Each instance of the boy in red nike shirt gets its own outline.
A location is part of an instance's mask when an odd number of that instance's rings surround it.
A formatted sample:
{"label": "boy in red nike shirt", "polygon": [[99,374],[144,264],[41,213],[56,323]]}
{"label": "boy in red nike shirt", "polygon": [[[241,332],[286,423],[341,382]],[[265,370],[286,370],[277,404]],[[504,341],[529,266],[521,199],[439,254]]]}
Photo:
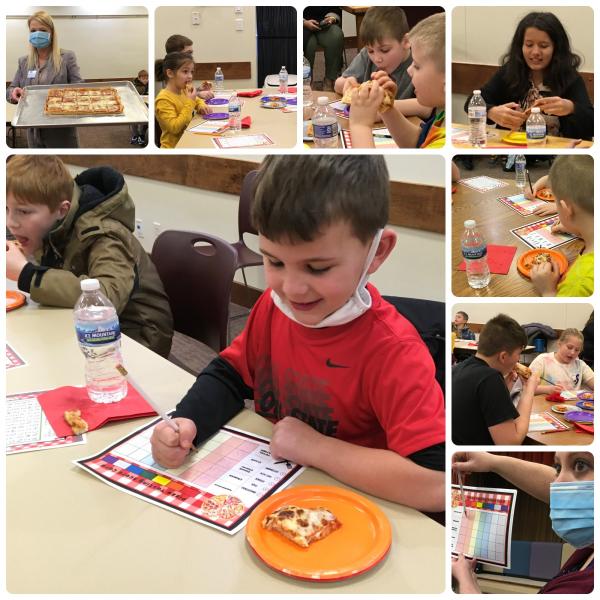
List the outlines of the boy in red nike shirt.
{"label": "boy in red nike shirt", "polygon": [[274,422],[271,453],[304,465],[319,468],[342,482],[381,497],[430,512],[444,509],[444,449],[445,427],[443,394],[436,381],[433,360],[415,328],[389,304],[367,280],[387,258],[396,243],[396,233],[388,228],[389,178],[383,156],[278,155],[265,158],[257,179],[252,214],[259,236],[268,288],[254,305],[244,331],[201,373],[173,414],[181,432],[176,433],[164,423],[157,424],[151,441],[155,460],[166,467],[181,466],[192,445],[202,442],[243,408],[245,398],[253,398],[256,412]]}

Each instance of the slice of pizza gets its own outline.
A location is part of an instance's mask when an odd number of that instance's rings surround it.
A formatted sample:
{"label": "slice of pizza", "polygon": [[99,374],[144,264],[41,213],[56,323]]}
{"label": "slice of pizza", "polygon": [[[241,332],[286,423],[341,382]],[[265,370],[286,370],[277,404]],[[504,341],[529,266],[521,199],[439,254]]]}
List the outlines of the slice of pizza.
{"label": "slice of pizza", "polygon": [[324,538],[342,526],[336,516],[327,509],[322,507],[312,508],[307,508],[291,505],[287,505],[279,508],[264,517],[262,525],[265,529],[277,532],[301,547],[307,548],[311,543]]}
{"label": "slice of pizza", "polygon": [[[359,85],[358,87],[355,86],[347,89],[347,90],[340,101],[346,104],[351,105],[354,92],[357,89],[362,89],[366,87],[371,87],[375,83],[371,80],[367,80]],[[384,112],[393,107],[394,103],[394,98],[392,94],[388,89],[384,89],[384,96],[378,110],[380,114]]]}
{"label": "slice of pizza", "polygon": [[81,418],[81,410],[73,410],[71,411],[65,411],[64,418],[67,423],[71,428],[74,435],[79,435],[88,431],[88,425],[86,421]]}

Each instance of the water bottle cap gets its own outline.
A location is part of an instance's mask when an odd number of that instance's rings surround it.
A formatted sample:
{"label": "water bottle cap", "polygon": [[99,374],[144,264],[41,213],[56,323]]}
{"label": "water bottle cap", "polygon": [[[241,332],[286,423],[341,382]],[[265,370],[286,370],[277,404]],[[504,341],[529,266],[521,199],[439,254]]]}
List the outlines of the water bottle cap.
{"label": "water bottle cap", "polygon": [[329,101],[329,98],[325,96],[320,96],[322,97],[318,97],[317,103],[319,104],[317,105],[327,105]]}
{"label": "water bottle cap", "polygon": [[85,292],[88,291],[94,291],[100,289],[100,285],[98,280],[96,279],[85,279],[80,282],[81,290]]}
{"label": "water bottle cap", "polygon": [[475,95],[476,94],[481,94],[481,90],[473,90],[473,94]]}
{"label": "water bottle cap", "polygon": [[539,107],[533,107],[532,109],[531,107],[531,112],[536,114],[541,112]]}
{"label": "water bottle cap", "polygon": [[465,228],[470,229],[472,229],[476,227],[476,221],[474,220],[466,220],[464,223]]}

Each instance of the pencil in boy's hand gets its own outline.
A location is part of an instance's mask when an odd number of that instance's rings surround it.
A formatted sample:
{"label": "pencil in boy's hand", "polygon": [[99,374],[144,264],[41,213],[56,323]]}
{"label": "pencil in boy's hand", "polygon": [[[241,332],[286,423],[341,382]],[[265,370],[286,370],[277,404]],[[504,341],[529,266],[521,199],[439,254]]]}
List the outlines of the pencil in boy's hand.
{"label": "pencil in boy's hand", "polygon": [[533,189],[530,176],[529,171],[530,170],[526,169],[526,174],[531,192],[532,196],[534,196],[535,195]]}
{"label": "pencil in boy's hand", "polygon": [[458,469],[457,472],[459,486],[464,513],[468,519],[468,515],[466,503],[466,499],[463,484],[462,478],[462,474]]}
{"label": "pencil in boy's hand", "polygon": [[170,427],[177,433],[179,433],[179,425],[166,415],[166,414],[148,395],[132,377],[128,372],[123,365],[119,364],[116,367],[120,374],[126,377],[131,385],[134,387],[143,398],[167,424]]}

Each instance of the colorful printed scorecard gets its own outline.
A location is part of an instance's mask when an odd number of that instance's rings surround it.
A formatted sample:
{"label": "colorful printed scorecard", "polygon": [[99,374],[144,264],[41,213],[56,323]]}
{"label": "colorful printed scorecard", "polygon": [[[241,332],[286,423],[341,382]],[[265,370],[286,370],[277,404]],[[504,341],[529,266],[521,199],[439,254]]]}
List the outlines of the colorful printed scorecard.
{"label": "colorful printed scorecard", "polygon": [[301,466],[284,460],[275,461],[270,454],[269,440],[231,427],[224,427],[192,452],[182,466],[176,469],[167,469],[153,461],[150,440],[154,427],[161,419],[157,419],[128,435],[94,456],[73,461],[74,463],[115,488],[188,518],[232,534],[240,530],[255,506],[273,493],[285,487],[305,469]]}
{"label": "colorful printed scorecard", "polygon": [[537,209],[544,206],[547,206],[548,203],[542,200],[537,199],[531,200],[527,199],[524,194],[515,194],[517,195],[506,196],[497,198],[497,200],[523,216],[530,216]]}
{"label": "colorful printed scorecard", "polygon": [[466,507],[466,515],[458,485],[453,485],[451,500],[452,519],[451,530],[451,551],[453,555],[463,554],[468,557],[475,557],[478,561],[510,569],[511,557],[510,552],[514,511],[517,494],[517,490],[490,488],[482,488],[463,486],[465,495]]}
{"label": "colorful printed scorecard", "polygon": [[563,245],[577,238],[577,237],[567,233],[553,233],[550,228],[558,222],[558,216],[552,216],[517,228],[511,229],[511,233],[524,242],[525,244],[534,249],[540,248],[549,249],[553,249]]}
{"label": "colorful printed scorecard", "polygon": [[509,184],[505,181],[486,176],[475,176],[473,177],[459,180],[458,183],[466,186],[476,191],[483,193],[490,191],[497,188],[504,187]]}
{"label": "colorful printed scorecard", "polygon": [[85,443],[85,435],[58,437],[48,421],[37,399],[42,391],[10,395],[6,397],[6,421],[5,425],[6,439],[6,453],[11,454]]}

